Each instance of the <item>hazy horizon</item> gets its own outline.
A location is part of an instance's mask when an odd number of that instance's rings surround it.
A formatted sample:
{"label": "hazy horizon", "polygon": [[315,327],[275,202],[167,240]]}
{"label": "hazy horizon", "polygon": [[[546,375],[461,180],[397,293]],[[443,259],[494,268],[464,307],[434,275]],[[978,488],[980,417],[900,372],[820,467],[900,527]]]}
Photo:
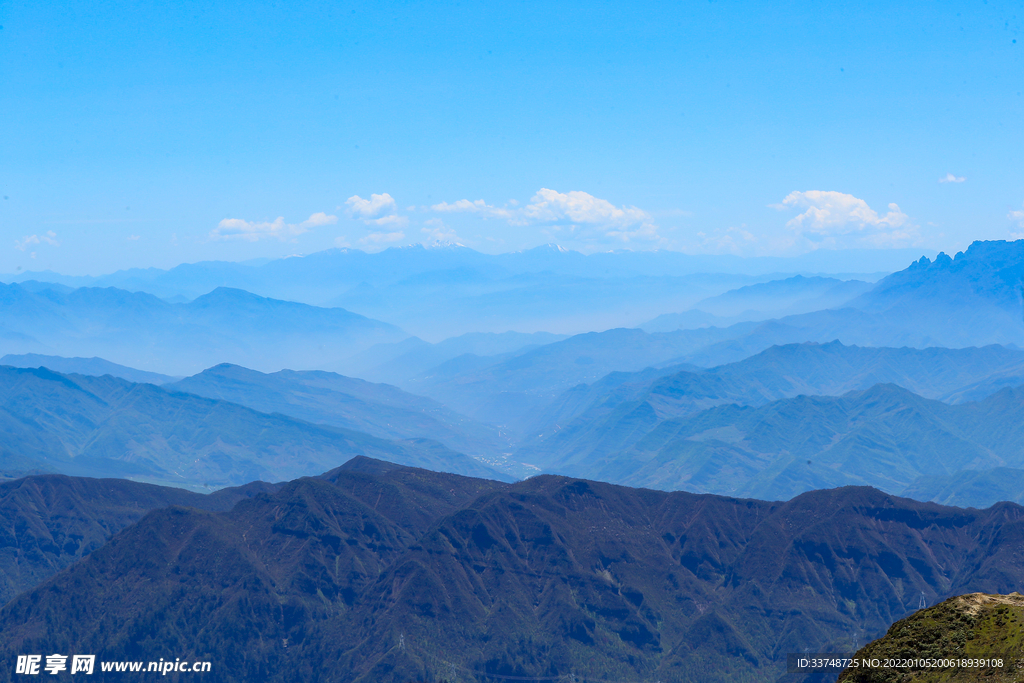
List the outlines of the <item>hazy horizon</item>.
{"label": "hazy horizon", "polygon": [[355,247],[330,247],[316,251],[269,257],[186,260],[163,266],[148,266],[129,263],[113,269],[84,271],[73,263],[66,269],[18,267],[12,272],[0,272],[0,278],[10,282],[28,279],[30,275],[57,275],[84,279],[101,277],[136,270],[154,270],[169,271],[181,266],[198,265],[206,263],[222,263],[259,267],[274,261],[320,255],[333,252],[356,252],[373,255],[395,249],[422,248],[428,250],[451,248],[466,248],[487,256],[509,256],[551,247],[565,253],[574,253],[583,256],[618,254],[666,254],[679,257],[694,264],[697,269],[686,272],[717,272],[756,275],[775,273],[781,274],[880,275],[903,269],[921,257],[933,258],[942,251],[923,247],[880,249],[848,248],[810,251],[802,254],[780,256],[772,255],[762,256],[727,254],[694,253],[664,248],[647,250],[615,249],[588,252],[565,248],[554,242],[541,244],[525,249],[500,251],[479,249],[453,241],[433,241],[371,249]]}

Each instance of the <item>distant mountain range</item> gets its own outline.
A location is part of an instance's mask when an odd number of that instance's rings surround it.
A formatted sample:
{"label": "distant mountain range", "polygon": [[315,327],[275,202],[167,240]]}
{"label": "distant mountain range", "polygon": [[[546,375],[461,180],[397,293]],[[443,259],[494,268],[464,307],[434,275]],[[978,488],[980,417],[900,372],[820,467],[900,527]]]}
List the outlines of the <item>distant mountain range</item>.
{"label": "distant mountain range", "polygon": [[825,277],[807,277],[799,275],[789,278],[744,286],[701,301],[686,312],[663,314],[638,327],[649,332],[664,332],[716,325],[722,327],[739,322],[806,313],[825,309],[840,308],[858,296],[871,290],[874,284],[860,280],[843,280]]}
{"label": "distant mountain range", "polygon": [[[605,260],[555,253],[530,256],[531,269],[552,260],[608,265],[608,281],[600,271],[584,284],[578,275],[502,269],[499,262],[470,250],[388,250],[381,255],[332,252],[253,267],[235,264],[215,272],[260,273],[284,283],[286,272],[305,288],[327,291],[343,280],[347,289],[330,302],[347,308],[322,308],[268,298],[221,286],[186,303],[168,303],[151,295],[118,289],[80,288],[30,281],[0,287],[0,352],[71,356],[92,355],[151,372],[185,376],[224,361],[264,371],[325,369],[395,384],[449,403],[452,408],[481,420],[506,424],[518,418],[495,419],[494,413],[523,412],[521,403],[539,392],[549,395],[614,371],[631,371],[674,362],[710,367],[744,359],[776,344],[835,341],[864,346],[963,347],[993,344],[1024,346],[1024,314],[1018,289],[1024,273],[1024,242],[977,242],[954,260],[944,255],[919,261],[855,296],[866,284],[805,277],[753,282],[757,277],[726,275],[631,275],[620,283],[617,263],[669,263],[674,256],[607,255]],[[713,314],[692,310],[683,315],[698,329],[628,333],[619,329],[624,319],[635,325],[667,310],[679,310],[681,300],[718,302],[720,312],[777,299],[772,316],[791,308],[829,305],[852,296],[842,307],[723,326],[692,318]],[[508,371],[532,352],[527,364],[549,356],[552,380],[530,382],[508,379]],[[467,331],[474,332],[431,345],[393,325],[350,312],[355,310],[441,338]],[[608,330],[564,339],[548,334],[507,333],[510,328],[532,331]],[[204,281],[211,265],[198,264],[175,275]],[[496,378],[491,388],[479,391],[481,371]],[[354,279],[374,271],[377,284]],[[476,264],[472,277],[454,266]]]}
{"label": "distant mountain range", "polygon": [[650,366],[676,362],[679,357],[718,341],[730,332],[718,328],[650,334],[637,329],[617,329],[578,335],[536,348],[494,357],[482,357],[472,354],[456,357],[399,384],[408,391],[432,397],[459,411],[477,419],[506,427],[516,433],[541,417],[538,413],[565,391],[579,384],[594,382],[614,371],[638,371]]}
{"label": "distant mountain range", "polygon": [[[666,311],[674,311],[737,287],[780,278],[778,274],[855,274],[891,272],[922,256],[923,250],[852,251],[842,254],[817,253],[797,258],[742,259],[730,256],[695,256],[666,251],[597,253],[588,256],[549,245],[522,252],[488,255],[458,245],[427,249],[419,245],[368,254],[358,250],[337,249],[255,265],[219,262],[184,264],[170,270],[135,269],[98,277],[71,277],[50,273],[26,273],[15,278],[20,282],[32,279],[73,287],[112,287],[133,292],[145,292],[175,302],[189,301],[221,287],[245,290],[269,298],[301,302],[316,306],[340,306],[371,318],[388,321],[422,338],[437,340],[472,332],[539,331],[566,333],[636,325]],[[238,358],[220,358],[229,361],[251,365]]]}
{"label": "distant mountain range", "polygon": [[[779,346],[741,362],[705,371],[653,371],[612,374],[592,386],[571,389],[543,412],[550,422],[536,424],[513,458],[549,471],[637,486],[783,499],[811,489],[864,483],[920,499],[981,506],[1014,496],[1004,487],[960,488],[993,467],[1024,467],[1024,435],[1016,435],[1013,426],[1024,420],[1024,388],[995,390],[998,378],[1024,385],[1024,352],[995,346],[978,349],[880,349],[849,347],[835,343]],[[979,378],[995,392],[980,401],[966,402],[963,396],[977,388]],[[895,384],[953,404],[925,398]],[[943,481],[962,469],[959,480]]]}
{"label": "distant mountain range", "polygon": [[327,372],[302,372],[287,370],[266,374],[233,365],[222,364],[164,387],[171,391],[178,391],[237,404],[265,413],[277,413],[310,422],[360,431],[383,439],[410,439],[423,438],[435,440],[458,452],[493,460],[511,449],[496,428],[479,423],[455,412],[433,400],[410,394],[390,385],[372,383]]}
{"label": "distant mountain range", "polygon": [[[729,332],[716,327],[694,330],[649,334],[639,330],[622,329],[576,336],[535,349],[490,358],[468,355],[454,359],[401,383],[406,390],[431,397],[480,421],[502,425],[515,439],[531,442],[577,417],[597,429],[601,413],[625,401],[637,400],[657,382],[683,397],[670,400],[680,405],[689,401],[690,408],[675,415],[730,402],[753,405],[802,393],[836,395],[882,383],[896,383],[929,398],[976,401],[1006,386],[1024,385],[1024,351],[996,346],[961,349],[876,349],[848,346],[832,340],[827,344],[789,344],[760,352],[743,362],[726,364],[708,371],[683,361],[689,351],[712,344]],[[673,389],[666,387],[672,380],[680,384]],[[598,414],[583,414],[592,406]],[[676,380],[665,379],[683,372]]]}
{"label": "distant mountain range", "polygon": [[65,374],[80,374],[94,376],[110,375],[133,382],[161,385],[176,381],[182,378],[140,370],[114,363],[98,357],[86,358],[72,358],[35,354],[9,354],[0,358],[0,365],[23,368],[45,367],[51,370]]}
{"label": "distant mountain range", "polygon": [[[899,463],[890,481],[852,469],[809,474],[792,459],[818,460],[834,447],[808,439],[799,450],[784,440],[749,442],[748,414],[770,422],[786,414],[779,429],[800,429],[800,410],[820,411],[819,403],[798,402],[799,395],[836,396],[893,383],[927,399],[997,408],[991,395],[1013,397],[1024,380],[1024,356],[1010,342],[1024,339],[1020,286],[1024,265],[1024,242],[978,242],[954,258],[921,259],[849,301],[846,307],[760,322],[666,332],[619,328],[564,338],[545,333],[473,333],[430,344],[383,323],[340,309],[285,302],[223,287],[187,303],[170,304],[149,294],[35,282],[0,286],[0,346],[24,352],[44,350],[49,358],[20,356],[17,364],[58,364],[55,353],[104,355],[119,365],[78,358],[60,367],[127,377],[131,367],[194,375],[176,387],[191,394],[189,399],[137,385],[125,390],[106,380],[67,380],[95,398],[47,393],[61,382],[50,383],[19,405],[8,401],[12,439],[6,446],[3,467],[12,472],[42,471],[131,476],[223,486],[261,477],[284,479],[325,468],[356,453],[492,477],[493,467],[522,477],[537,468],[637,485],[785,497],[816,486],[867,482],[895,493],[960,471],[1018,466],[1016,454],[994,447],[948,415],[968,415],[966,406],[947,414],[900,391],[883,394],[902,410],[927,413],[928,438],[954,434],[986,454],[964,463],[952,456],[923,461],[908,435],[870,436],[891,446]],[[553,251],[509,258],[510,267],[472,251],[419,249],[376,256],[331,252],[301,260],[315,271],[347,263],[353,268],[324,282],[348,281],[362,273],[378,272],[378,283],[416,282],[427,288],[447,277],[437,264],[490,266],[514,279],[551,262],[560,277],[578,277],[571,263],[607,263],[609,274],[630,274],[628,263],[664,264],[666,255],[597,259]],[[147,404],[142,416],[121,422],[108,393],[160,398],[155,403],[183,400],[192,419],[232,406],[218,433],[197,431],[185,439],[167,439],[178,428]],[[803,277],[748,286],[710,301],[739,307],[774,295],[786,306],[837,289],[845,296],[862,285]],[[396,381],[403,391],[327,373],[311,375],[308,369],[347,365]],[[727,486],[728,474],[694,470],[702,457],[740,469]],[[958,347],[977,341],[1003,340],[1007,345],[954,349],[919,348],[932,339]],[[828,404],[849,423],[865,398]],[[290,434],[281,444],[271,444],[254,425],[282,421],[273,434]],[[53,406],[62,400],[81,401],[82,418],[70,419]],[[910,348],[851,347],[850,338],[875,347],[889,340]],[[293,273],[290,258],[261,273]],[[42,424],[30,407],[45,397]],[[855,433],[836,426],[832,438],[841,440]],[[234,366],[197,373],[226,359]],[[731,403],[755,410],[729,412]],[[134,376],[164,382],[160,374]],[[859,451],[870,460],[873,445]]]}
{"label": "distant mountain range", "polygon": [[469,333],[431,344],[415,336],[395,343],[378,344],[342,362],[337,371],[373,381],[394,384],[401,384],[455,358],[468,355],[484,357],[508,356],[522,354],[539,347],[565,339],[568,335],[557,335],[545,332],[531,333],[506,332],[502,333]]}
{"label": "distant mountain range", "polygon": [[935,251],[915,248],[878,250],[820,250],[796,257],[763,257],[745,258],[729,255],[692,255],[664,250],[602,252],[586,255],[550,244],[523,251],[492,255],[457,245],[393,247],[373,254],[356,249],[333,249],[304,256],[249,263],[211,261],[180,265],[168,270],[154,268],[125,270],[103,276],[69,276],[51,272],[26,271],[3,279],[20,282],[30,280],[60,284],[73,289],[81,287],[110,287],[151,293],[162,298],[181,297],[191,299],[222,286],[249,290],[268,297],[300,301],[313,305],[322,305],[351,285],[366,282],[374,287],[434,273],[484,271],[501,278],[533,273],[586,277],[603,276],[630,278],[641,275],[658,277],[715,273],[761,278],[778,274],[845,274],[893,272],[924,256],[934,257]]}
{"label": "distant mountain range", "polygon": [[768,321],[689,356],[683,360],[708,367],[743,359],[772,345],[808,341],[824,342],[837,339],[845,343],[867,346],[908,346],[919,348],[932,346],[956,348],[994,344],[1024,346],[1024,239],[1013,242],[976,242],[953,258],[941,253],[932,262],[924,257],[907,268],[882,279],[869,291],[852,300],[839,309],[830,309]]}
{"label": "distant mountain range", "polygon": [[903,495],[918,500],[927,500],[946,505],[965,507],[985,508],[998,501],[1006,501],[1024,503],[1024,469],[1005,467],[996,467],[991,469],[981,470],[963,470],[944,475],[924,476],[918,478],[904,490]]}
{"label": "distant mountain range", "polygon": [[[455,412],[442,403],[392,387],[327,372],[283,371],[269,374],[225,364],[158,388],[93,378],[7,372],[8,383],[19,390],[2,406],[16,417],[2,464],[8,472],[55,471],[102,476],[148,477],[151,481],[225,486],[253,478],[284,479],[359,453],[456,472],[523,477],[545,471],[652,488],[785,499],[814,488],[863,483],[917,499],[982,507],[1019,496],[990,470],[1024,467],[1024,457],[1004,428],[1023,416],[1024,351],[995,346],[963,349],[862,348],[838,343],[777,346],[743,361],[707,370],[684,365],[607,374],[554,396],[554,391],[599,364],[567,363],[593,340],[622,333],[625,357],[632,342],[677,338],[683,334],[654,336],[632,329],[577,337],[510,357],[499,365],[474,371],[471,355],[460,359],[469,369],[448,379],[449,401],[483,416],[510,420],[500,427]],[[94,396],[77,411],[89,419],[67,424],[61,414],[82,397],[67,398],[49,386],[65,379]],[[182,433],[182,418],[219,427]],[[34,426],[54,420],[42,440]],[[260,436],[274,424],[277,443]]]}
{"label": "distant mountain range", "polygon": [[[966,591],[1009,592],[1024,580],[1021,556],[1024,508],[1006,503],[981,511],[917,503],[858,486],[804,494],[786,504],[636,489],[546,475],[510,485],[404,468],[360,458],[322,477],[301,479],[237,503],[228,513],[173,507],[155,510],[77,563],[16,598],[0,609],[0,662],[25,653],[96,653],[98,660],[156,661],[168,655],[212,663],[211,680],[386,682],[504,676],[524,679],[639,680],[766,681],[783,677],[788,652],[847,651],[916,609],[922,594],[930,604]],[[105,501],[76,498],[71,505],[83,514]],[[12,665],[0,669],[0,680],[16,680]]]}
{"label": "distant mountain range", "polygon": [[[845,345],[926,348],[933,347],[965,348],[1000,344],[1012,349],[1024,344],[1024,310],[1012,281],[1024,278],[1024,241],[1018,242],[979,242],[953,260],[942,255],[933,262],[922,259],[905,270],[883,279],[872,290],[850,300],[845,308],[820,311],[760,322],[747,321],[726,327],[697,326],[693,329],[655,332],[632,329],[616,329],[574,336],[536,348],[526,348],[488,357],[470,354],[453,358],[412,376],[393,375],[388,379],[414,393],[428,395],[478,420],[503,425],[518,437],[533,431],[547,406],[561,393],[580,384],[590,384],[615,371],[631,372],[674,365],[712,367],[738,362],[774,346],[806,342],[828,343],[837,339]],[[962,380],[957,388],[964,392],[960,400],[981,398],[1004,386],[1015,386],[1024,375],[989,377],[987,371],[970,382]],[[779,282],[750,287],[771,289]],[[991,265],[999,271],[994,275],[988,272]]]}
{"label": "distant mountain range", "polygon": [[396,327],[337,308],[322,308],[265,298],[236,289],[219,288],[186,304],[171,304],[151,295],[116,289],[82,288],[68,291],[40,286],[0,285],[0,349],[13,354],[33,353],[68,356],[95,355],[132,367],[167,374],[188,375],[226,360],[263,370],[277,370],[288,367],[307,369],[331,367],[341,360],[378,343],[399,341],[409,336]]}
{"label": "distant mountain range", "polygon": [[47,370],[0,367],[0,420],[5,437],[0,444],[0,470],[8,472],[54,472],[92,476],[113,476],[192,487],[236,485],[255,480],[280,481],[321,472],[356,455],[372,455],[381,459],[451,471],[501,478],[500,474],[476,460],[426,438],[387,440],[354,430],[306,422],[281,414],[266,414],[223,400],[216,400],[105,376],[64,375]]}
{"label": "distant mountain range", "polygon": [[631,373],[612,373],[590,385],[576,385],[539,412],[541,417],[529,426],[523,449],[553,452],[569,440],[587,439],[582,435],[617,431],[617,417],[646,403],[653,417],[659,420],[687,416],[712,407],[728,404],[759,406],[775,400],[805,395],[837,396],[883,383],[895,384],[924,397],[954,403],[982,399],[1004,387],[1024,386],[1024,351],[994,345],[981,348],[951,349],[873,348],[850,346],[835,341],[825,344],[810,343],[775,346],[742,361],[706,370],[692,366],[674,365]]}
{"label": "distant mountain range", "polygon": [[573,452],[559,460],[539,464],[546,470],[570,474],[581,471],[596,479],[670,490],[691,490],[785,500],[804,491],[859,483],[872,485],[892,493],[904,492],[918,477],[948,475],[961,470],[980,470],[1003,466],[1024,468],[1024,413],[1024,388],[1003,390],[980,402],[953,406],[919,397],[892,385],[879,385],[868,390],[839,397],[796,397],[755,408],[725,405],[685,418],[658,421],[641,407],[623,416],[623,432],[614,448],[593,452]]}

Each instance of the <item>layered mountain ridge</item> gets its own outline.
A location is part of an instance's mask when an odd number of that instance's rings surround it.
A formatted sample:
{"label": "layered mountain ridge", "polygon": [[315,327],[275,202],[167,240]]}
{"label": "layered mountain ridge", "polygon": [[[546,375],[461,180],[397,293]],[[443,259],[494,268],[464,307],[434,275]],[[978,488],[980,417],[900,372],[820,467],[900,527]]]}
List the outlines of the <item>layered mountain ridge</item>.
{"label": "layered mountain ridge", "polygon": [[228,510],[238,501],[263,492],[276,490],[277,485],[259,482],[221,490],[213,494],[205,495],[178,489],[116,479],[96,479],[58,475],[36,475],[0,484],[0,590],[0,602],[5,602],[78,561],[107,542],[114,534],[145,516],[151,510],[172,505],[219,511]]}
{"label": "layered mountain ridge", "polygon": [[374,344],[398,341],[410,336],[395,326],[338,308],[324,308],[261,297],[242,290],[219,287],[187,303],[170,303],[146,293],[109,288],[65,288],[0,283],[0,349],[6,353],[78,356],[92,354],[132,367],[172,375],[187,375],[229,359],[255,368],[277,370],[286,367],[328,367]]}
{"label": "layered mountain ridge", "polygon": [[[110,377],[70,379],[70,385],[94,393],[101,403],[116,395],[123,405],[86,408],[54,391],[60,378],[7,371],[8,383],[32,379],[31,399],[24,388],[7,396],[21,441],[14,441],[4,466],[9,472],[60,471],[74,474],[144,476],[150,481],[230,485],[254,478],[278,480],[323,469],[336,456],[364,454],[466,474],[500,471],[517,478],[545,471],[655,488],[786,499],[806,490],[843,485],[872,485],[892,493],[984,507],[1010,494],[1001,487],[974,487],[968,497],[956,497],[941,480],[965,472],[962,481],[975,481],[993,468],[1020,470],[1024,462],[1007,427],[1020,418],[1022,395],[1013,387],[1024,381],[1024,352],[997,346],[962,349],[863,348],[834,343],[776,346],[741,362],[707,370],[685,365],[606,375],[593,384],[574,387],[550,403],[533,405],[534,433],[515,445],[515,432],[459,415],[440,403],[391,387],[331,373],[283,371],[269,374],[224,364],[161,388],[123,383]],[[62,436],[61,444],[40,445],[26,417],[25,400]],[[80,432],[82,425],[53,419],[72,405],[90,417],[98,431]],[[272,460],[286,448],[293,448],[288,471],[266,467]],[[519,381],[530,383],[546,366],[524,365]],[[168,423],[162,404],[186,411]],[[294,463],[298,452],[320,459]],[[189,432],[179,429],[188,414]]]}
{"label": "layered mountain ridge", "polygon": [[[880,385],[838,397],[804,396],[777,401],[756,408],[726,404],[683,418],[659,420],[649,403],[623,406],[613,429],[600,433],[598,440],[567,443],[558,460],[541,461],[546,470],[571,474],[584,472],[601,480],[668,490],[687,490],[785,500],[804,491],[854,484],[871,485],[894,494],[910,490],[919,477],[949,476],[958,471],[1024,466],[1024,438],[1016,432],[1024,421],[1024,388],[1005,389],[980,402],[952,405],[925,399],[893,385]],[[987,505],[999,499],[981,500]]]}
{"label": "layered mountain ridge", "polygon": [[410,394],[392,386],[372,383],[324,371],[296,371],[286,370],[268,374],[229,364],[222,364],[165,386],[167,389],[234,403],[265,413],[278,413],[313,423],[358,430],[379,438],[392,439],[426,438],[438,441],[457,452],[494,459],[509,447],[495,428],[478,423],[430,399]]}
{"label": "layered mountain ridge", "polygon": [[285,415],[262,413],[236,404],[169,390],[149,384],[135,384],[110,376],[63,375],[43,368],[23,369],[0,366],[0,420],[6,436],[0,444],[0,470],[11,472],[50,472],[103,477],[115,476],[208,489],[241,484],[253,480],[280,481],[321,472],[356,455],[375,455],[381,459],[498,478],[505,476],[471,458],[426,438],[384,439],[351,429],[309,423]]}
{"label": "layered mountain ridge", "polygon": [[[155,660],[172,648],[177,656],[215,662],[210,680],[407,681],[456,674],[624,680],[764,681],[784,675],[786,653],[851,646],[853,637],[873,636],[915,608],[923,592],[931,603],[964,591],[1006,592],[1021,581],[1024,508],[1004,503],[985,510],[965,510],[909,501],[857,486],[809,493],[784,503],[634,489],[563,477],[541,476],[511,486],[358,459],[322,477],[298,480],[237,503],[229,512],[213,513],[178,507],[155,510],[81,561],[0,609],[0,661],[13,662],[15,652],[95,652],[100,660]],[[15,678],[7,667],[0,677]]]}

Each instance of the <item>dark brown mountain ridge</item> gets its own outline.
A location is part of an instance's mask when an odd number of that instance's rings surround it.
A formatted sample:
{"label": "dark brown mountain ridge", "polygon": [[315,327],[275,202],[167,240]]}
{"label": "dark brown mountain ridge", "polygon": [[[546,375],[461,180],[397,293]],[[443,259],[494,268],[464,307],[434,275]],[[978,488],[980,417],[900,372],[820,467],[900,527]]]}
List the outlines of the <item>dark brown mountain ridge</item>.
{"label": "dark brown mountain ridge", "polygon": [[5,602],[79,560],[108,541],[117,532],[140,519],[151,510],[172,505],[182,505],[207,510],[228,510],[238,501],[262,491],[274,490],[276,485],[259,482],[221,490],[208,496],[179,489],[116,479],[97,479],[59,475],[36,475],[0,484],[0,603]]}
{"label": "dark brown mountain ridge", "polygon": [[214,662],[208,681],[479,681],[576,675],[578,681],[772,681],[784,676],[786,653],[863,643],[918,607],[922,592],[931,605],[949,595],[973,591],[1010,592],[1024,580],[1024,508],[1007,502],[984,510],[952,508],[902,499],[862,486],[810,492],[783,503],[630,488],[558,476],[541,476],[511,485],[409,468],[359,458],[321,477],[301,479],[237,503],[229,512],[209,512],[179,507],[155,510],[77,564],[10,602],[0,612],[0,680],[12,679],[15,655],[32,652],[94,653],[102,660],[206,659]]}

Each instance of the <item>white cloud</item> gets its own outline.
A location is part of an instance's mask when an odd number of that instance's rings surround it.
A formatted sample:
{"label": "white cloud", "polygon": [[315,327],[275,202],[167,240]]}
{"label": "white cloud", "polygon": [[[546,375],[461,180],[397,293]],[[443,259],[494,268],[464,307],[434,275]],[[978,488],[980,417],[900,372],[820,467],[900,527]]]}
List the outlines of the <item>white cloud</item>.
{"label": "white cloud", "polygon": [[664,242],[648,213],[634,206],[616,206],[610,202],[581,191],[562,193],[543,187],[533,196],[528,204],[517,211],[510,223],[522,225],[537,223],[559,226],[567,226],[575,239],[590,240],[596,238],[607,238],[622,242]]}
{"label": "white cloud", "polygon": [[375,219],[367,219],[363,221],[368,225],[375,225],[382,228],[387,227],[392,227],[401,228],[408,224],[408,218],[404,216],[400,216],[396,214],[392,214]]}
{"label": "white cloud", "polygon": [[361,220],[364,224],[375,226],[379,228],[402,228],[408,224],[408,217],[397,215],[397,205],[394,199],[388,193],[372,194],[369,200],[356,195],[350,197],[346,202],[349,214],[354,218]]}
{"label": "white cloud", "polygon": [[286,223],[283,217],[279,216],[272,222],[247,221],[243,219],[231,218],[221,220],[218,225],[207,237],[211,240],[241,240],[254,242],[266,238],[272,237],[282,240],[309,232],[310,228],[337,223],[337,217],[320,212],[311,215],[308,219],[297,224]]}
{"label": "white cloud", "polygon": [[881,216],[863,200],[849,194],[831,191],[796,191],[790,193],[781,204],[772,206],[779,209],[793,208],[805,210],[787,222],[787,226],[808,242],[804,245],[812,248],[850,246],[857,246],[878,248],[904,246],[916,243],[919,239],[918,228],[895,202],[888,205],[889,212]]}
{"label": "white cloud", "polygon": [[474,213],[480,215],[485,218],[494,218],[514,219],[514,212],[508,209],[489,205],[482,199],[472,201],[467,199],[460,199],[450,204],[446,202],[442,202],[431,206],[430,209],[437,212],[446,213]]}
{"label": "white cloud", "polygon": [[[24,251],[30,245],[48,244],[52,246],[60,246],[61,242],[56,239],[57,234],[51,230],[42,235],[35,234],[26,236],[19,240],[15,240],[15,248]],[[35,253],[33,253],[31,258],[35,258]]]}
{"label": "white cloud", "polygon": [[209,235],[210,240],[231,240],[235,239],[255,242],[262,238],[273,237],[284,239],[292,234],[290,228],[297,228],[299,235],[306,230],[297,226],[290,226],[286,224],[283,217],[279,217],[271,222],[253,222],[236,218],[222,219],[218,225]]}
{"label": "white cloud", "polygon": [[[1017,221],[1020,227],[1024,229],[1024,210],[1009,211],[1008,217],[1010,220]],[[1010,232],[1012,240],[1024,239],[1024,232]]]}
{"label": "white cloud", "polygon": [[524,222],[566,222],[583,224],[629,226],[649,220],[650,216],[645,212],[633,206],[618,207],[607,201],[581,191],[571,191],[567,193],[560,193],[554,190],[543,188],[534,195],[529,204],[519,211],[520,220]]}
{"label": "white cloud", "polygon": [[894,202],[888,205],[889,213],[881,217],[863,200],[846,193],[830,191],[793,191],[784,199],[780,208],[802,208],[807,209],[786,223],[788,227],[823,234],[837,233],[842,234],[859,231],[868,226],[878,227],[885,226],[894,228],[905,224],[909,218]]}
{"label": "white cloud", "polygon": [[357,195],[350,197],[345,203],[349,207],[349,211],[354,217],[362,219],[369,219],[378,218],[387,213],[394,213],[397,208],[395,200],[387,193],[381,194],[371,194],[370,199],[364,199]]}
{"label": "white cloud", "polygon": [[616,241],[662,241],[657,228],[648,213],[634,206],[617,206],[608,201],[582,191],[560,192],[542,187],[525,206],[520,207],[511,199],[505,207],[496,207],[488,204],[482,199],[475,200],[461,199],[452,203],[444,202],[430,206],[431,210],[444,213],[473,213],[486,218],[504,218],[513,226],[543,225],[550,226],[554,232],[569,231],[571,239],[588,240],[609,238]]}
{"label": "white cloud", "polygon": [[352,246],[347,240],[345,236],[339,236],[334,239],[334,243],[335,247],[340,248],[347,248]]}
{"label": "white cloud", "polygon": [[313,214],[306,220],[299,224],[299,227],[305,228],[320,227],[322,226],[336,224],[338,219],[333,215],[329,215],[324,212],[319,212]]}
{"label": "white cloud", "polygon": [[450,204],[443,201],[430,207],[432,211],[443,212],[478,212],[493,208],[488,206],[483,199],[473,201],[466,199],[461,199]]}
{"label": "white cloud", "polygon": [[1012,211],[1007,215],[1011,220],[1015,220],[1020,222],[1021,227],[1024,227],[1024,210],[1015,210],[1017,211]]}
{"label": "white cloud", "polygon": [[137,241],[140,239],[139,235],[136,235],[132,234],[134,235],[129,235],[127,238],[128,241]]}
{"label": "white cloud", "polygon": [[938,180],[939,183],[962,183],[967,179],[964,177],[958,177],[951,173],[947,173],[946,175]]}
{"label": "white cloud", "polygon": [[481,199],[473,201],[466,199],[460,199],[450,204],[443,201],[430,207],[432,211],[443,212],[473,212],[477,213],[484,212],[488,212],[494,209],[494,207],[486,204],[485,200]]}
{"label": "white cloud", "polygon": [[34,234],[32,235],[26,236],[19,240],[15,240],[15,247],[20,250],[24,252],[28,245],[36,244],[40,243],[39,237]]}

